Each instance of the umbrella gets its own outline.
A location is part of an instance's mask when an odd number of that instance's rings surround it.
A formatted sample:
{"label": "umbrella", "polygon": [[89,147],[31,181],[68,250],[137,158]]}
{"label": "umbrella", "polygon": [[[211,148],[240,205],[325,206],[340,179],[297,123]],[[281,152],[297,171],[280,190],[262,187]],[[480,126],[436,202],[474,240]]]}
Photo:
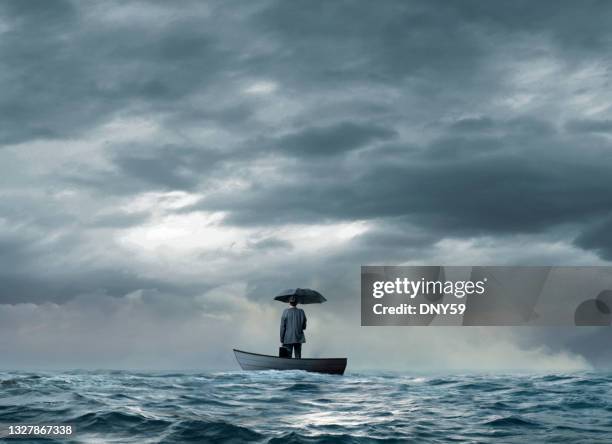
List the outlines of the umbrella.
{"label": "umbrella", "polygon": [[275,300],[288,303],[291,297],[295,297],[298,303],[305,304],[322,303],[326,301],[325,297],[318,292],[314,290],[308,289],[297,288],[295,289],[288,289],[283,291],[274,298]]}

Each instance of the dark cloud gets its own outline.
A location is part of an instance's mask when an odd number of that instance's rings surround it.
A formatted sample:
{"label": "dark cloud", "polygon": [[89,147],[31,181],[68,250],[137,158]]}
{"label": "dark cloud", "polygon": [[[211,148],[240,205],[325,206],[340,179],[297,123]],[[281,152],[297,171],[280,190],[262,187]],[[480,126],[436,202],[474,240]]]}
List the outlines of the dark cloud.
{"label": "dark cloud", "polygon": [[[577,162],[574,150],[552,132],[549,125],[538,121],[518,123],[514,121],[506,127],[507,133],[497,137],[443,138],[418,149],[405,149],[402,153],[395,147],[390,161],[384,155],[380,161],[377,149],[370,150],[357,160],[333,163],[329,173],[318,165],[311,166],[311,173],[307,163],[295,180],[284,183],[265,183],[239,194],[212,195],[198,204],[196,208],[229,212],[228,222],[249,225],[275,224],[329,220],[377,219],[387,217],[404,217],[412,223],[447,234],[518,233],[541,232],[560,224],[577,223],[605,215],[612,204],[612,185],[608,178],[610,173],[609,154],[598,163],[595,157],[599,152],[594,152]],[[309,173],[317,179],[308,180]]]}
{"label": "dark cloud", "polygon": [[407,229],[408,224],[400,220],[377,224],[376,228],[368,231],[357,238],[354,244],[371,255],[374,249],[379,249],[379,260],[391,259],[385,256],[391,252],[400,249],[405,252],[407,248],[417,249],[428,247],[440,239],[428,231],[412,229],[412,230]]}
{"label": "dark cloud", "polygon": [[97,190],[106,194],[123,195],[132,195],[142,192],[160,190],[194,190],[206,179],[216,174],[220,174],[223,168],[223,160],[231,156],[231,152],[226,153],[201,147],[150,144],[145,146],[136,144],[125,146],[115,146],[109,157],[114,169],[73,171],[62,174],[58,179],[66,183]]}
{"label": "dark cloud", "polygon": [[563,49],[587,52],[595,51],[604,46],[611,32],[606,23],[612,16],[612,9],[608,3],[597,0],[591,0],[579,6],[570,0],[558,1],[553,11],[546,2],[535,5],[526,0],[498,5],[490,4],[476,0],[472,0],[460,5],[452,5],[461,19],[478,23],[486,23],[493,29],[510,33],[523,32],[544,34],[554,39]]}
{"label": "dark cloud", "polygon": [[489,117],[469,118],[460,119],[454,122],[448,127],[448,131],[452,133],[476,135],[486,135],[491,134],[499,136],[520,137],[531,137],[554,136],[556,132],[554,125],[547,121],[537,117],[519,117],[503,121],[495,120]]}
{"label": "dark cloud", "polygon": [[43,0],[35,0],[24,3],[17,0],[9,0],[2,3],[2,12],[12,19],[12,26],[25,27],[35,25],[39,27],[39,31],[59,32],[66,22],[77,18],[77,12],[75,7],[70,1],[60,0],[45,1]]}
{"label": "dark cloud", "polygon": [[607,260],[612,260],[612,219],[607,218],[602,221],[595,224],[585,229],[581,235],[575,241],[577,245],[583,248],[590,249],[598,252],[601,256]]}
{"label": "dark cloud", "polygon": [[253,249],[258,250],[281,250],[288,251],[292,249],[293,247],[291,243],[287,241],[280,239],[272,237],[267,238],[252,242],[250,245]]}
{"label": "dark cloud", "polygon": [[149,212],[141,212],[128,213],[122,212],[111,212],[95,216],[89,224],[95,227],[117,228],[135,226],[144,223],[149,219],[150,215]]}
{"label": "dark cloud", "polygon": [[369,123],[359,124],[348,122],[343,122],[332,126],[322,127],[310,127],[298,132],[289,134],[280,138],[275,144],[280,152],[300,156],[331,156],[360,148],[372,142],[388,140],[397,136],[397,131]]}
{"label": "dark cloud", "polygon": [[566,127],[569,131],[579,133],[607,133],[612,132],[612,120],[604,120],[584,119],[579,120],[573,120],[567,123]]}
{"label": "dark cloud", "polygon": [[[82,236],[68,234],[49,241],[44,234],[32,235],[14,233],[10,236],[0,236],[0,304],[35,303],[53,302],[64,303],[80,295],[90,293],[100,293],[116,297],[122,296],[140,289],[155,289],[177,295],[192,295],[207,288],[207,284],[203,282],[194,287],[193,284],[172,282],[167,279],[141,276],[137,271],[123,268],[119,263],[113,265],[93,264],[83,263],[82,254],[92,253],[95,247],[80,249],[78,243],[86,243]],[[117,247],[109,243],[107,250]],[[121,251],[117,251],[118,257],[122,255]]]}
{"label": "dark cloud", "polygon": [[190,156],[194,152],[181,149],[178,147],[165,147],[157,152],[150,153],[145,157],[131,155],[128,153],[115,157],[114,162],[125,176],[135,178],[144,182],[149,186],[160,186],[167,189],[190,189],[194,187],[197,182],[198,178],[190,173],[187,168],[192,165]]}
{"label": "dark cloud", "polygon": [[191,17],[187,14],[177,14],[170,10],[157,21],[147,23],[117,20],[87,20],[83,17],[91,13],[101,16],[113,13],[113,8],[119,8],[120,4],[107,4],[94,11],[88,11],[86,6],[64,1],[44,2],[7,2],[2,5],[3,19],[7,27],[0,42],[0,55],[6,67],[1,81],[0,108],[0,144],[11,144],[33,139],[73,137],[110,119],[120,112],[151,109],[172,111],[177,101],[196,91],[205,91],[231,56],[221,50],[207,29],[205,16]]}
{"label": "dark cloud", "polygon": [[345,2],[330,4],[320,1],[316,7],[306,1],[288,5],[281,2],[276,2],[255,17],[255,22],[263,32],[269,33],[284,41],[292,50],[281,54],[279,61],[294,69],[293,75],[299,75],[302,81],[331,82],[336,85],[357,80],[373,82],[389,82],[415,75],[438,75],[448,71],[453,71],[457,83],[470,80],[468,73],[474,73],[484,52],[483,42],[457,22],[456,12],[448,4],[440,3],[434,6],[418,2],[405,3],[399,2],[390,3],[384,10],[374,5]]}
{"label": "dark cloud", "polygon": [[450,127],[453,130],[460,132],[477,132],[486,131],[495,128],[495,123],[493,119],[485,117],[480,117],[478,118],[466,118],[460,119],[452,123]]}
{"label": "dark cloud", "polygon": [[71,300],[80,295],[92,292],[117,297],[142,289],[156,289],[171,292],[178,297],[189,293],[184,290],[162,279],[143,278],[132,272],[118,269],[110,269],[68,270],[45,276],[40,270],[31,268],[15,273],[0,272],[2,283],[0,291],[0,304],[37,303],[51,302],[58,303],[64,303]]}

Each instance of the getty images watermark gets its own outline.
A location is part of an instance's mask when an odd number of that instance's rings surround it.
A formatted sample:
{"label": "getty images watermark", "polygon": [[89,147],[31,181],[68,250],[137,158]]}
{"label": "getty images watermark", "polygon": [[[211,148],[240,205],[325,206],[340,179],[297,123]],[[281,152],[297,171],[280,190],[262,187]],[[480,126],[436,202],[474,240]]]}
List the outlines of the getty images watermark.
{"label": "getty images watermark", "polygon": [[586,325],[610,326],[612,322],[612,267],[560,267],[440,266],[361,266],[361,326],[422,325],[478,325],[482,326],[537,325]]}

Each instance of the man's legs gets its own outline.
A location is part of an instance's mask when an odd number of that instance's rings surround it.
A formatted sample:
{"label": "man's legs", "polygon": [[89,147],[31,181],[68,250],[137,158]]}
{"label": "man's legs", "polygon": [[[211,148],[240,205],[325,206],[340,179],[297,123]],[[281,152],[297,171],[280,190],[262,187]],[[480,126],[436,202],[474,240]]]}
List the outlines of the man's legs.
{"label": "man's legs", "polygon": [[283,343],[282,346],[287,352],[288,356],[285,355],[285,357],[291,358],[291,354],[292,350],[291,344],[289,344]]}
{"label": "man's legs", "polygon": [[301,359],[301,351],[302,345],[301,343],[300,343],[293,344],[293,345],[295,353],[295,358]]}
{"label": "man's legs", "polygon": [[295,356],[295,358],[301,358],[301,343],[294,343],[290,344],[283,344],[283,346],[287,349],[289,353],[289,357]]}

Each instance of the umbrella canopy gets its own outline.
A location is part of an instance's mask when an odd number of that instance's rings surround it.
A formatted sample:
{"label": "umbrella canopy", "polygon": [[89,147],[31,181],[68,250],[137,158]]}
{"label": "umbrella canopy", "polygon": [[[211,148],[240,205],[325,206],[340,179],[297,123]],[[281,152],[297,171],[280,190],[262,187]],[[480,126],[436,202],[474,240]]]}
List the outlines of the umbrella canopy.
{"label": "umbrella canopy", "polygon": [[295,297],[298,303],[303,304],[307,304],[322,303],[326,301],[325,297],[315,290],[307,289],[295,288],[297,289],[288,289],[283,291],[274,298],[275,300],[288,303],[291,297]]}

